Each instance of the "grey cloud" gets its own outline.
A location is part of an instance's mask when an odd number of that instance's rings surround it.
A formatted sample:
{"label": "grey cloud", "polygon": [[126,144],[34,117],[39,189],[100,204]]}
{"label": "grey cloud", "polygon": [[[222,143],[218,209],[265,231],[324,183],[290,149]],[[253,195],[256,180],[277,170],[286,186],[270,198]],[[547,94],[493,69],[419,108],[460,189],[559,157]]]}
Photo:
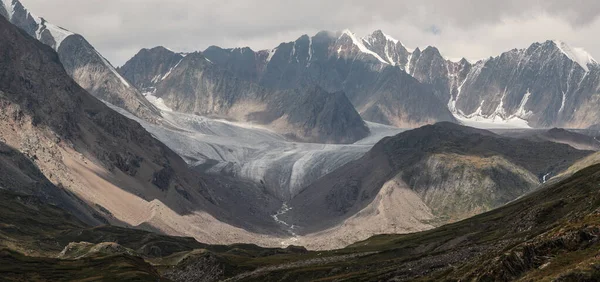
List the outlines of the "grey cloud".
{"label": "grey cloud", "polygon": [[83,35],[107,57],[118,66],[142,48],[162,45],[182,51],[202,50],[212,44],[226,47],[249,46],[255,49],[271,48],[283,41],[291,41],[303,34],[313,34],[321,30],[339,30],[348,28],[361,35],[376,29],[381,29],[412,47],[435,45],[448,57],[486,57],[514,47],[525,47],[531,42],[554,38],[564,40],[576,46],[584,47],[593,54],[600,51],[600,44],[590,36],[599,32],[598,16],[600,12],[600,2],[579,0],[508,0],[504,1],[492,0],[375,1],[341,0],[322,1],[310,0],[265,0],[261,1],[205,0],[197,1],[173,0],[21,0],[32,12],[54,23]]}

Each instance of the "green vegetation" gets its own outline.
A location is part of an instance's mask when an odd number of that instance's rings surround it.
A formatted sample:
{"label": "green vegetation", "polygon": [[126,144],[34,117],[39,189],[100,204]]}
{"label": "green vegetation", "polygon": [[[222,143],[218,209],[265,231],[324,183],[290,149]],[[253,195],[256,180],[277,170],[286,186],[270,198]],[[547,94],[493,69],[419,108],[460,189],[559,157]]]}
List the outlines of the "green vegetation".
{"label": "green vegetation", "polygon": [[402,235],[379,235],[340,250],[317,252],[308,252],[302,248],[270,249],[244,244],[217,246],[201,244],[190,238],[171,237],[138,230],[108,226],[90,228],[57,207],[45,204],[36,198],[0,190],[0,245],[3,249],[0,253],[0,273],[5,280],[35,281],[40,280],[64,281],[73,280],[156,280],[188,281],[197,279],[243,281],[331,281],[350,280],[354,281],[403,280],[470,280],[493,281],[503,280],[546,281],[594,281],[600,276],[600,264],[597,259],[600,251],[600,164],[580,171],[556,184],[544,188],[498,209],[458,222],[424,232]]}

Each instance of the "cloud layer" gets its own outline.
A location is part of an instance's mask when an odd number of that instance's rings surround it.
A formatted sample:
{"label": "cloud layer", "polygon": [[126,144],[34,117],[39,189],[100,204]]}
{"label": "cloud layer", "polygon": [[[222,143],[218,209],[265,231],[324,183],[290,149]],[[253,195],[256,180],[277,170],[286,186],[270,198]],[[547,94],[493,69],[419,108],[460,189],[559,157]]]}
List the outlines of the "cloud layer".
{"label": "cloud layer", "polygon": [[303,34],[314,34],[321,30],[341,30],[347,28],[362,36],[379,29],[400,40],[408,47],[437,46],[446,57],[476,59],[496,55],[509,49],[526,47],[533,42],[555,39],[562,40],[574,46],[584,48],[600,60],[600,40],[595,38],[600,32],[600,1],[572,0],[482,0],[378,1],[334,0],[325,1],[309,0],[300,1],[282,0],[240,1],[234,0],[85,0],[20,0],[29,10],[53,23],[83,35],[104,55],[116,65],[121,65],[141,48],[162,45],[178,51],[202,50],[211,45],[226,47],[250,46],[254,49],[270,49],[285,41],[291,41]]}

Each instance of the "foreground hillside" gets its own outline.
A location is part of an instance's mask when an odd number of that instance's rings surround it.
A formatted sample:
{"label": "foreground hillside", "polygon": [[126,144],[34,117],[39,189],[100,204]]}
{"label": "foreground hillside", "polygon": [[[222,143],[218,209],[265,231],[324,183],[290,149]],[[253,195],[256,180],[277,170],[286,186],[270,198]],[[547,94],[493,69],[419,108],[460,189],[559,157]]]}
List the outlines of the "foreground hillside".
{"label": "foreground hillside", "polygon": [[506,280],[541,281],[596,281],[600,276],[600,265],[598,261],[600,226],[600,164],[585,169],[556,184],[542,189],[496,210],[459,222],[424,232],[405,235],[379,235],[341,250],[321,252],[307,252],[304,248],[266,249],[251,245],[213,246],[199,243],[189,238],[163,236],[143,231],[114,227],[90,227],[56,206],[49,205],[35,197],[0,190],[0,272],[5,281],[60,281],[74,279],[101,279],[171,281],[299,281],[318,280],[323,281],[450,280],[502,281]]}
{"label": "foreground hillside", "polygon": [[596,165],[583,170],[553,186],[545,188],[499,209],[456,223],[425,232],[406,235],[379,235],[339,251],[320,253],[320,257],[352,254],[356,256],[338,261],[321,263],[278,270],[272,267],[245,277],[249,280],[276,281],[282,278],[288,279],[310,280],[320,278],[324,281],[336,280],[371,281],[393,280],[398,281],[419,279],[424,280],[452,280],[501,281],[512,280],[535,281],[597,281],[600,277],[600,264],[597,259],[600,246],[598,241],[600,218],[600,166]]}
{"label": "foreground hillside", "polygon": [[548,180],[566,169],[576,161],[590,154],[590,151],[581,151],[567,145],[550,142],[541,142],[504,137],[487,131],[444,122],[403,132],[395,136],[384,138],[360,159],[351,161],[309,185],[287,203],[289,210],[277,217],[292,227],[292,232],[300,235],[296,243],[312,248],[328,249],[328,246],[343,247],[376,234],[387,233],[407,233],[425,230],[472,216],[503,205],[537,189]]}

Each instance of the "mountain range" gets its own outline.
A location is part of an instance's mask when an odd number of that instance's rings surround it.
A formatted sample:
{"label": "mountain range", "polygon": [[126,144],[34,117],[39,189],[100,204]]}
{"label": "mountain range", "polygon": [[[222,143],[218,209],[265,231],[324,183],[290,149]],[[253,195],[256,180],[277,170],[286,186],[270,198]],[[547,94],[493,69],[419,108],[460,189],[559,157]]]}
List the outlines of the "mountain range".
{"label": "mountain range", "polygon": [[[596,87],[599,65],[585,51],[551,40],[476,62],[446,60],[435,47],[411,49],[379,30],[361,39],[350,31],[317,33],[260,52],[245,48],[226,49],[213,46],[202,52],[178,53],[162,47],[142,50],[121,67],[115,68],[81,36],[32,15],[18,0],[3,0],[0,5],[0,156],[0,278],[16,281],[82,279],[183,281],[250,280],[427,280],[444,278],[460,280],[563,279],[580,278],[592,281],[598,277],[597,185],[600,142]],[[487,127],[541,127],[480,129],[464,125]]]}
{"label": "mountain range", "polygon": [[[216,46],[209,47],[202,53],[209,61],[234,74],[236,78],[252,82],[270,89],[294,89],[317,85],[330,92],[343,91],[365,120],[402,127],[412,127],[440,121],[456,121],[494,126],[586,128],[597,123],[599,118],[596,109],[598,105],[598,63],[583,49],[571,47],[564,42],[554,41],[533,44],[525,49],[514,49],[497,56],[472,63],[464,59],[457,62],[445,59],[437,48],[429,46],[423,49],[407,49],[403,44],[378,30],[362,39],[347,30],[342,32],[321,32],[313,36],[303,35],[293,42],[283,43],[271,50],[254,51],[249,48],[224,49]],[[136,59],[145,54],[155,59],[160,56],[147,54],[154,52],[161,53],[166,57],[153,65],[162,65],[170,62],[170,66],[155,74],[147,75],[145,80],[137,83],[139,87],[152,87],[150,76],[159,78],[177,63],[172,59],[173,53],[160,48],[140,51]],[[133,70],[133,62],[127,62],[121,70],[126,77],[133,78],[138,71]]]}

